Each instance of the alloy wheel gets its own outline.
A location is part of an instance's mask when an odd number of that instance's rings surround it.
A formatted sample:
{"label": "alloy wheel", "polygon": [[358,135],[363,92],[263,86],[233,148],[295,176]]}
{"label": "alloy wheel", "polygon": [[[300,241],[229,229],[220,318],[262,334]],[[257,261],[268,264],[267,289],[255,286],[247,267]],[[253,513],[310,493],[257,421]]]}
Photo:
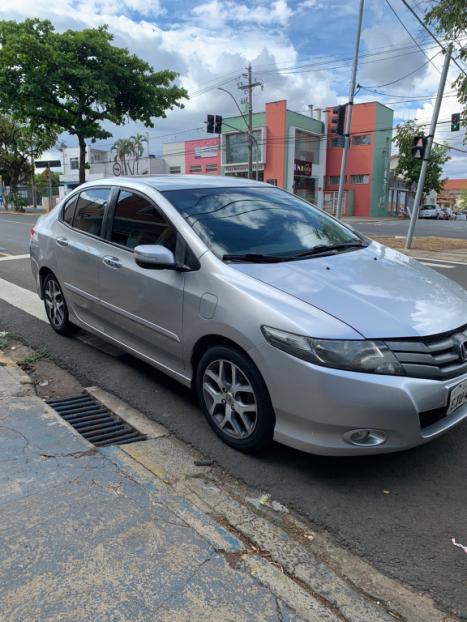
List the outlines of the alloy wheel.
{"label": "alloy wheel", "polygon": [[257,401],[253,387],[249,380],[239,367],[232,362],[224,359],[220,359],[211,362],[206,368],[203,377],[202,386],[204,399],[210,416],[218,428],[224,433],[236,439],[244,439],[249,437],[255,429],[257,422]]}
{"label": "alloy wheel", "polygon": [[58,284],[53,277],[47,281],[44,293],[44,298],[47,311],[47,314],[52,325],[59,328],[63,325],[65,318],[65,304],[62,292]]}

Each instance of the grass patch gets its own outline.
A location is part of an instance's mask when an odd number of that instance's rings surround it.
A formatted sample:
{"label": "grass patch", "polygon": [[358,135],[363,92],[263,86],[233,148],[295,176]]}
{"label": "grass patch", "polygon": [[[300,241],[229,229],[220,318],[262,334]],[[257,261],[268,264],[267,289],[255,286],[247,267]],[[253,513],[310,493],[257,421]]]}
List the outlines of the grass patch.
{"label": "grass patch", "polygon": [[8,348],[10,341],[11,341],[12,335],[6,331],[0,331],[0,350],[4,350],[4,349]]}
{"label": "grass patch", "polygon": [[[411,249],[415,250],[438,251],[463,250],[467,251],[467,240],[461,239],[432,236],[427,236],[425,237],[414,237],[412,242]],[[385,245],[398,250],[404,249],[405,245],[405,237],[401,238],[389,237],[374,237],[373,239],[378,242]]]}
{"label": "grass patch", "polygon": [[25,366],[29,366],[41,360],[50,356],[49,352],[44,348],[40,348],[36,350],[31,354],[20,361],[16,363],[21,367]]}

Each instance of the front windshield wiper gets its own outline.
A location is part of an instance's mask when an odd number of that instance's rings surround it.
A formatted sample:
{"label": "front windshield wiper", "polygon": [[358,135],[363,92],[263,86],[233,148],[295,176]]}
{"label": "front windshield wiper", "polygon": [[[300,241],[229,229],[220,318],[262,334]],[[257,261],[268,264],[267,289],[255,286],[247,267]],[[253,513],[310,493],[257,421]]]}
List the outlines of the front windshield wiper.
{"label": "front windshield wiper", "polygon": [[283,261],[288,259],[288,257],[284,257],[272,255],[266,255],[258,253],[247,253],[243,254],[226,254],[222,256],[223,261],[243,261],[251,263],[274,263]]}
{"label": "front windshield wiper", "polygon": [[334,254],[342,250],[354,248],[366,248],[368,245],[362,242],[344,242],[331,245],[318,245],[308,250],[292,255],[288,257],[289,260],[303,258],[316,255],[329,254]]}

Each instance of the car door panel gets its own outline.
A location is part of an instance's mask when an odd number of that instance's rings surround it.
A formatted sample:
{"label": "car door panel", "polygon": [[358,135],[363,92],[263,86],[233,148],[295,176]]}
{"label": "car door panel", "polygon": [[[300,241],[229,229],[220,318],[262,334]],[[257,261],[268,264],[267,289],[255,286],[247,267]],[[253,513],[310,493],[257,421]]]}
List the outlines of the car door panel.
{"label": "car door panel", "polygon": [[110,336],[164,366],[179,372],[183,371],[181,336],[182,330],[184,273],[173,270],[159,270],[142,268],[135,263],[133,249],[138,244],[167,240],[172,235],[163,221],[151,222],[150,215],[156,207],[146,198],[139,195],[138,201],[131,199],[136,193],[127,193],[117,200],[111,236],[115,241],[110,240],[100,262],[100,282],[101,314]]}
{"label": "car door panel", "polygon": [[100,290],[99,273],[99,266],[107,245],[99,236],[110,196],[110,188],[98,188],[85,190],[79,196],[72,221],[68,224],[59,220],[54,225],[53,234],[58,254],[58,275],[71,311],[78,319],[85,324],[101,329],[103,325],[100,316],[99,294]]}

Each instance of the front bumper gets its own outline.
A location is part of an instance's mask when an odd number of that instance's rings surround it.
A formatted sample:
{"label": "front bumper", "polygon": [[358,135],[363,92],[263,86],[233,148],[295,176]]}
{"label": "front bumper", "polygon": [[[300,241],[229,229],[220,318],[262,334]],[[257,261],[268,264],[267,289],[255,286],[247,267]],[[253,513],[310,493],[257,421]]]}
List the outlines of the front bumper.
{"label": "front bumper", "polygon": [[[449,415],[445,416],[451,389],[461,381],[467,379],[467,374],[445,381],[441,381],[353,372],[320,367],[293,357],[266,343],[250,351],[250,355],[260,370],[268,388],[276,416],[275,441],[312,453],[327,455],[354,455],[392,452],[411,448],[438,437],[467,418],[467,403]],[[349,432],[357,429],[369,429],[382,432],[387,439],[379,446],[362,447],[353,445],[343,439]],[[433,413],[426,417],[420,413]],[[435,421],[426,425],[431,419]]]}

